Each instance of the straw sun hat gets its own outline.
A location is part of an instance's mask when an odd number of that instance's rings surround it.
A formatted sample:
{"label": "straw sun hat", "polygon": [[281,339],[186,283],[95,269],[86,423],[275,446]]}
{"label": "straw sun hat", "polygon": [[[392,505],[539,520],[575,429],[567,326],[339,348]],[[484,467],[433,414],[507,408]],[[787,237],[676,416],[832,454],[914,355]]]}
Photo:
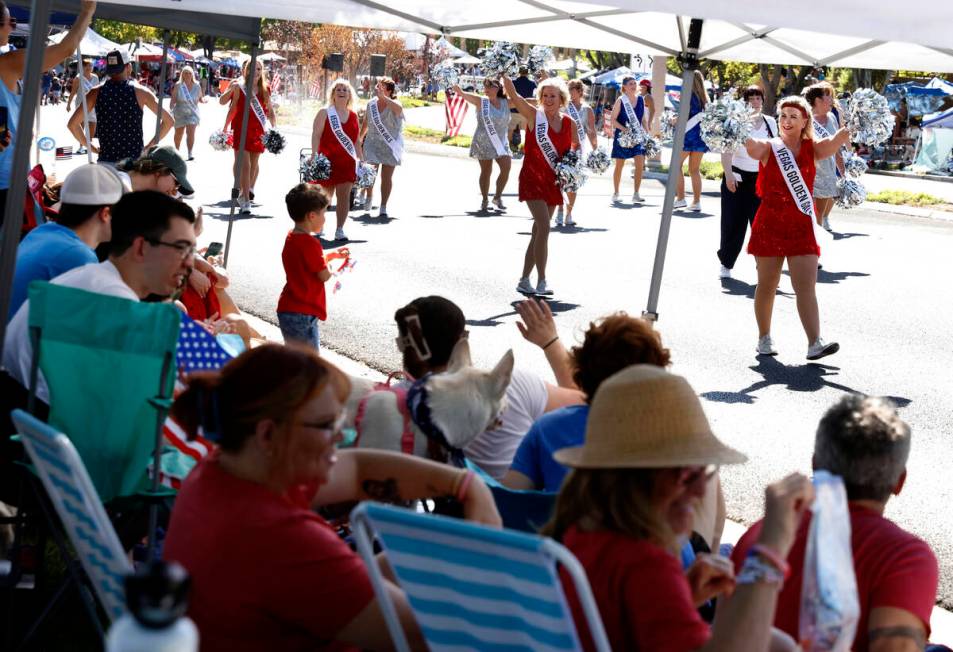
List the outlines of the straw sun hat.
{"label": "straw sun hat", "polygon": [[712,432],[699,400],[691,386],[683,377],[672,374],[657,366],[642,364],[628,367],[618,372],[602,383],[596,393],[589,412],[584,445],[559,450],[554,455],[556,460],[567,466],[579,468],[656,468],[735,464],[746,462],[746,456],[720,442]]}

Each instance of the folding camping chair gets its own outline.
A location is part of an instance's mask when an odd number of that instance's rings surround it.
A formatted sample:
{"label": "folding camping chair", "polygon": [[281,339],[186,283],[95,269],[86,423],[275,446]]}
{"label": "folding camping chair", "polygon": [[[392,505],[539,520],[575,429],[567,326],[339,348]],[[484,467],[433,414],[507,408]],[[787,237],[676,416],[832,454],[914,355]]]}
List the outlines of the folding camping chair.
{"label": "folding camping chair", "polygon": [[[76,450],[66,436],[21,410],[15,410],[11,416],[35,469],[88,577],[109,621],[117,619],[125,610],[123,576],[133,571],[94,487]],[[81,577],[74,561],[69,560],[67,544],[57,530],[53,532],[56,542],[67,563],[69,573],[53,601],[47,607],[20,645],[26,645],[65,590],[71,579],[81,586]],[[101,638],[103,634],[95,606],[86,592],[80,589],[83,602]],[[48,509],[45,502],[39,501],[44,510]]]}
{"label": "folding camping chair", "polygon": [[471,649],[581,650],[576,628],[556,569],[559,563],[571,577],[597,650],[604,652],[611,651],[597,607],[583,568],[569,550],[551,539],[507,530],[499,530],[450,518],[417,513],[404,509],[364,501],[353,510],[350,517],[359,552],[364,560],[394,644],[400,652],[410,650],[373,553],[372,541],[376,535],[407,597],[430,650]]}
{"label": "folding camping chair", "polygon": [[556,499],[557,493],[529,490],[517,490],[504,486],[491,476],[486,473],[478,466],[468,459],[465,466],[479,476],[491,491],[505,528],[528,532],[535,534],[551,517]]}

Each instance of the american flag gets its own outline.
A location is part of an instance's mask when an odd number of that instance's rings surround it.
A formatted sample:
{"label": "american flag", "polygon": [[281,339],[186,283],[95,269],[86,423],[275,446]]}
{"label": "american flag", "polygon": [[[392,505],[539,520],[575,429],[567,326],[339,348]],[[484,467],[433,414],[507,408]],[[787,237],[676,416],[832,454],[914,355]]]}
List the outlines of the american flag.
{"label": "american flag", "polygon": [[320,78],[316,78],[311,81],[309,89],[309,97],[312,98],[318,97],[320,93]]}
{"label": "american flag", "polygon": [[[222,347],[219,342],[195,321],[183,313],[176,352],[176,362],[180,375],[200,371],[213,371],[219,369],[232,358],[231,354]],[[191,467],[209,453],[214,447],[213,443],[199,434],[191,441],[181,426],[172,417],[168,417],[162,427],[165,441],[189,459],[194,460],[192,464],[183,465],[180,473],[167,468],[159,475],[163,485],[178,489]],[[174,392],[177,396],[186,387],[177,379]]]}
{"label": "american flag", "polygon": [[73,146],[64,146],[62,147],[57,147],[55,151],[55,160],[70,160],[73,154]]}
{"label": "american flag", "polygon": [[455,94],[447,99],[445,104],[446,118],[446,130],[447,136],[452,137],[458,135],[461,128],[469,105],[467,101],[459,95]]}

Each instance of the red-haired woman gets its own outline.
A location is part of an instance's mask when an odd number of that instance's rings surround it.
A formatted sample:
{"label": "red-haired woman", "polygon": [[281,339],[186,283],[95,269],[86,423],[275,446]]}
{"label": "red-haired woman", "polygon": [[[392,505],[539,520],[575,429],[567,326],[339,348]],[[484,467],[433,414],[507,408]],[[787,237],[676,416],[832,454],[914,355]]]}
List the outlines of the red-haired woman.
{"label": "red-haired woman", "polygon": [[797,300],[797,308],[808,342],[807,359],[815,360],[837,352],[840,346],[835,342],[825,342],[820,335],[820,320],[815,290],[820,249],[814,235],[815,208],[812,196],[817,162],[830,158],[849,141],[849,134],[844,127],[828,138],[817,139],[812,126],[811,108],[802,97],[791,96],[781,100],[778,105],[779,138],[769,140],[749,139],[746,144],[747,154],[760,163],[757,185],[761,203],[753,222],[748,252],[756,257],[758,280],[754,301],[759,337],[757,348],[758,355],[777,355],[770,333],[774,299],[783,264],[786,258]]}
{"label": "red-haired woman", "polygon": [[[192,436],[201,428],[205,436],[217,440],[218,448],[199,463],[186,480],[174,506],[163,556],[181,563],[192,576],[192,594],[189,611],[199,630],[204,650],[331,650],[342,644],[372,650],[391,649],[392,644],[363,563],[313,509],[319,506],[366,499],[411,500],[436,494],[462,497],[466,518],[494,525],[501,524],[490,492],[479,479],[459,469],[410,456],[367,450],[337,451],[344,406],[351,385],[345,375],[308,348],[269,344],[247,351],[217,372],[194,374],[172,408],[172,415]],[[387,581],[397,613],[415,649],[427,649],[402,590]]]}

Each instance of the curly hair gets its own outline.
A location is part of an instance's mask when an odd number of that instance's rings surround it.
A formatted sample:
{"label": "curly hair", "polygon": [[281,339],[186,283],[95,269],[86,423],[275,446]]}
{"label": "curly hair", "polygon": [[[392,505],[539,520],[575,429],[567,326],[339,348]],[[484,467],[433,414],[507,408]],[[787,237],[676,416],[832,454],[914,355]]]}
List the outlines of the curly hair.
{"label": "curly hair", "polygon": [[590,323],[581,345],[572,348],[570,355],[574,370],[573,379],[577,386],[585,393],[587,402],[590,402],[600,384],[618,371],[635,364],[650,364],[666,368],[671,362],[669,349],[663,347],[660,336],[645,320],[631,316],[624,312],[617,312]]}

